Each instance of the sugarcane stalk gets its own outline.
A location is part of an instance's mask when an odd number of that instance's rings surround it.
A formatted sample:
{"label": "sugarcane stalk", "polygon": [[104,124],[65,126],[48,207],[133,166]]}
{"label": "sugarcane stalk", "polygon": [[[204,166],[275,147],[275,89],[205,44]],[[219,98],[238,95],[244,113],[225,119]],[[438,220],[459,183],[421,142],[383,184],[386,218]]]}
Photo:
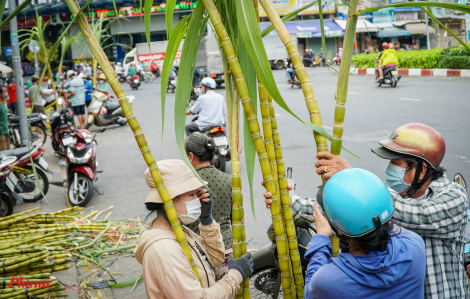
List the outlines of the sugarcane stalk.
{"label": "sugarcane stalk", "polygon": [[41,256],[34,258],[29,259],[25,261],[20,262],[7,267],[4,267],[0,268],[0,273],[5,273],[18,270],[25,266],[28,266],[34,263],[41,261],[46,258],[49,254],[47,253]]}
{"label": "sugarcane stalk", "polygon": [[[0,293],[1,294],[0,298],[9,298],[4,296],[13,296],[18,295],[25,292],[25,287],[13,287],[11,288],[6,288],[1,290]],[[33,293],[38,290],[49,289],[50,287],[49,288],[35,287],[28,287],[28,293]],[[53,286],[58,284],[58,281],[50,281],[52,282],[48,285],[51,286],[52,284],[52,288],[56,288]],[[35,282],[39,280],[37,280],[27,280],[30,282]]]}
{"label": "sugarcane stalk", "polygon": [[[265,12],[278,33],[288,52],[293,64],[297,77],[301,83],[301,87],[304,95],[308,111],[309,111],[311,123],[322,127],[322,122],[318,105],[311,83],[306,70],[303,64],[302,59],[284,24],[270,1],[266,0],[259,0]],[[314,132],[314,136],[317,147],[317,152],[328,151],[328,148],[325,137],[318,133]]]}
{"label": "sugarcane stalk", "polygon": [[[29,275],[21,276],[25,279],[42,279],[49,278],[50,276],[49,272],[48,274],[41,274]],[[2,282],[4,278],[10,280],[15,276],[9,276],[7,277],[0,277],[0,282]]]}
{"label": "sugarcane stalk", "polygon": [[[230,68],[235,78],[238,92],[240,96],[243,107],[248,120],[249,126],[258,155],[260,164],[262,171],[266,189],[274,195],[276,189],[271,175],[271,171],[265,145],[260,132],[260,128],[248,90],[246,82],[237,57],[235,54],[232,43],[222,22],[219,14],[212,0],[201,0],[207,11],[211,22],[221,44],[229,63]],[[293,296],[291,289],[291,274],[289,270],[290,260],[288,253],[287,241],[285,235],[285,229],[277,196],[273,196],[273,203],[271,206],[271,212],[274,228],[276,235],[276,241],[282,278],[282,282],[284,298],[292,298]]]}
{"label": "sugarcane stalk", "polygon": [[349,4],[354,10],[349,9],[348,18],[344,36],[342,56],[338,78],[336,103],[334,119],[333,133],[331,145],[331,153],[339,157],[341,151],[342,145],[343,128],[345,113],[345,107],[347,98],[348,84],[350,68],[353,52],[354,39],[358,17],[355,15],[357,10],[357,0],[350,0]]}
{"label": "sugarcane stalk", "polygon": [[39,253],[34,253],[20,256],[19,258],[9,259],[5,260],[2,262],[2,266],[8,266],[20,263],[27,260],[34,258],[39,257],[44,255],[44,252],[37,252]]}
{"label": "sugarcane stalk", "polygon": [[50,66],[50,64],[47,64],[48,71],[51,83],[51,87],[52,87],[55,100],[55,102],[56,110],[58,111],[59,109],[57,95],[55,87],[53,75],[52,70]]}
{"label": "sugarcane stalk", "polygon": [[51,298],[64,297],[68,297],[68,295],[63,293],[51,293],[47,294],[44,294],[38,295],[35,297],[42,298]]}
{"label": "sugarcane stalk", "polygon": [[[57,281],[53,282],[49,285],[53,285],[54,282],[54,287],[44,288],[38,288],[28,289],[28,294],[31,295],[35,295],[47,293],[60,291],[66,289],[63,287],[55,286],[55,284],[59,284],[58,283]],[[0,295],[0,299],[7,298],[16,299],[18,299],[29,298],[25,295],[22,294],[25,293],[25,289],[23,287],[21,290],[8,294]]]}
{"label": "sugarcane stalk", "polygon": [[41,236],[32,238],[8,244],[9,245],[4,245],[0,246],[0,251],[3,250],[16,246],[23,244],[32,242],[38,240],[42,239],[42,238],[56,235],[55,231],[51,233]]}
{"label": "sugarcane stalk", "polygon": [[24,220],[30,217],[31,216],[21,216],[23,217],[18,217],[12,218],[8,220],[0,222],[0,228],[4,228],[8,227],[8,226],[13,224]]}
{"label": "sugarcane stalk", "polygon": [[11,215],[10,216],[2,217],[2,222],[8,220],[13,219],[11,218],[16,218],[16,217],[30,213],[39,209],[41,208],[39,207],[38,207],[22,212]]}

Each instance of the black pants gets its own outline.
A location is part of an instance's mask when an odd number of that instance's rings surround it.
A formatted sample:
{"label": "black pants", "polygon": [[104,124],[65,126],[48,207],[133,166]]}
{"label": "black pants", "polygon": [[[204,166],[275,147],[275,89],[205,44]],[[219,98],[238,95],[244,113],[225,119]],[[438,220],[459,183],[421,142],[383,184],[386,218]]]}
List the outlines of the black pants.
{"label": "black pants", "polygon": [[186,136],[188,136],[193,133],[195,132],[199,132],[200,131],[198,127],[195,122],[190,122],[192,123],[187,124],[185,127]]}

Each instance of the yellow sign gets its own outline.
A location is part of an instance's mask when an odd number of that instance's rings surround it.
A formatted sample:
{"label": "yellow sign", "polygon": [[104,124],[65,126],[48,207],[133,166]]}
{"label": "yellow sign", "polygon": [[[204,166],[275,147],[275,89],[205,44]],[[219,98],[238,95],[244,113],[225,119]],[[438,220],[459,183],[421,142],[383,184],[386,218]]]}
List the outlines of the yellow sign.
{"label": "yellow sign", "polygon": [[[316,1],[310,0],[269,0],[273,2],[272,3],[275,9],[280,16],[283,16],[292,12],[297,9],[305,6],[310,4]],[[322,0],[322,10],[324,14],[335,13],[335,0]],[[299,15],[304,15],[319,14],[318,3],[310,8],[299,13]],[[260,17],[267,17],[265,11],[260,7]]]}

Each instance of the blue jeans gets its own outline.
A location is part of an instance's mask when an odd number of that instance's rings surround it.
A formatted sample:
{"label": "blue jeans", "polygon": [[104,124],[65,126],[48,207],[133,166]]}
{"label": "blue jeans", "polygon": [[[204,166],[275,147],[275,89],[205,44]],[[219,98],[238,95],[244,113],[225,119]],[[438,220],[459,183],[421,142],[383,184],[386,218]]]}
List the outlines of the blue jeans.
{"label": "blue jeans", "polygon": [[10,104],[9,105],[10,113],[17,115],[18,115],[17,104],[17,102],[14,103]]}
{"label": "blue jeans", "polygon": [[288,68],[287,70],[286,68],[286,72],[287,80],[291,80],[292,78],[292,74],[296,71],[292,68]]}

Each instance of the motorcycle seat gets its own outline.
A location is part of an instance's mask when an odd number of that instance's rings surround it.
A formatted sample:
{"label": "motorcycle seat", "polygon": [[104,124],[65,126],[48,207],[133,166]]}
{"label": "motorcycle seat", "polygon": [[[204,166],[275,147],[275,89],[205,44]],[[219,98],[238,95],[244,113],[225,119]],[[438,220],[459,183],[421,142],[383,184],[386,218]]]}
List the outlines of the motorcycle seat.
{"label": "motorcycle seat", "polygon": [[108,111],[108,113],[112,113],[113,112],[119,108],[120,108],[120,104],[115,102],[110,102],[106,108]]}
{"label": "motorcycle seat", "polygon": [[[19,159],[25,155],[29,153],[29,151],[28,147],[23,147],[21,148],[17,148],[10,150],[1,151],[0,154],[0,155],[7,156],[15,156]],[[33,148],[34,147],[30,148],[33,149]]]}

